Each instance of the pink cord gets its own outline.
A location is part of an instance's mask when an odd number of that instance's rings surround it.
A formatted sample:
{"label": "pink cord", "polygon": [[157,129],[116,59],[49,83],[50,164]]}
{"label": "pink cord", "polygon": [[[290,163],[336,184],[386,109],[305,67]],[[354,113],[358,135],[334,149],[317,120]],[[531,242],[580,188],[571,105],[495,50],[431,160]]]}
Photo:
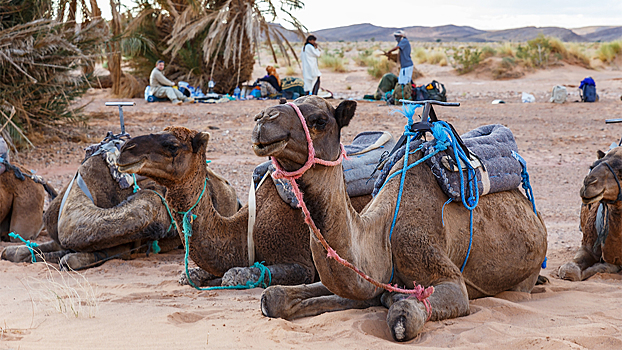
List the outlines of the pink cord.
{"label": "pink cord", "polygon": [[305,215],[305,222],[309,225],[316,236],[327,252],[327,257],[335,260],[344,266],[354,271],[360,276],[377,287],[382,288],[390,292],[397,292],[407,294],[414,296],[425,305],[429,320],[431,313],[431,306],[428,298],[434,291],[434,286],[424,288],[414,282],[415,286],[413,290],[400,288],[396,285],[387,284],[381,283],[368,276],[346,260],[340,257],[336,251],[330,247],[317,227],[311,217],[303,198],[303,194],[300,190],[295,180],[299,178],[310,168],[315,164],[320,164],[326,166],[334,166],[339,165],[346,156],[344,145],[340,143],[341,151],[339,158],[335,161],[326,161],[315,157],[315,151],[311,137],[305,120],[301,112],[297,106],[291,102],[287,104],[294,108],[302,124],[307,139],[308,147],[308,159],[302,168],[292,172],[288,172],[283,169],[274,157],[272,157],[272,163],[276,169],[273,175],[274,179],[287,179],[289,180],[300,207]]}

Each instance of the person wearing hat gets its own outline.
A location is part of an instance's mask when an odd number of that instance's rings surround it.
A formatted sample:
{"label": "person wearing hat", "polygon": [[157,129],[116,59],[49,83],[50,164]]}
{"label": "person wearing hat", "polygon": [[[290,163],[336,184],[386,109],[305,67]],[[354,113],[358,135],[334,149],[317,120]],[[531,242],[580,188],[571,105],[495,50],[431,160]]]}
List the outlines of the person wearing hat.
{"label": "person wearing hat", "polygon": [[405,35],[404,30],[399,30],[393,33],[393,34],[398,44],[393,48],[387,52],[387,55],[394,51],[399,49],[400,73],[398,77],[398,84],[410,84],[412,80],[412,77],[414,66],[413,62],[411,58],[411,47],[409,42]]}
{"label": "person wearing hat", "polygon": [[164,67],[164,60],[158,60],[155,67],[150,74],[150,94],[159,98],[167,98],[172,101],[173,104],[180,105],[184,102],[194,102],[194,98],[188,98],[177,89],[174,89],[175,83],[166,78],[163,73]]}

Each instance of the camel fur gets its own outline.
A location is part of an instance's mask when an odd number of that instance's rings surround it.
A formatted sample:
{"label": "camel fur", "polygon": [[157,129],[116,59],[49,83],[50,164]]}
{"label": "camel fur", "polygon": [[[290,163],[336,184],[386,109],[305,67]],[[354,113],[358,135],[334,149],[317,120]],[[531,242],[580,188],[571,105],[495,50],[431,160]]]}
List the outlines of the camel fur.
{"label": "camel fur", "polygon": [[[573,260],[561,266],[557,272],[560,278],[572,281],[580,281],[585,280],[597,273],[616,273],[622,270],[622,206],[622,202],[618,201],[619,189],[616,179],[622,179],[622,147],[616,147],[606,154],[600,151],[598,155],[599,159],[591,166],[590,172],[584,179],[580,194],[582,201],[580,221],[580,226],[582,233],[582,243]],[[597,214],[599,202],[608,207],[607,213],[608,231],[603,241],[597,243],[598,233],[596,228]],[[615,174],[607,167],[606,163],[610,165]]]}
{"label": "camel fur", "polygon": [[[32,178],[25,176],[23,180],[18,179],[12,169],[6,169],[8,170],[0,174],[0,239],[8,241],[22,242],[9,237],[8,233],[13,232],[17,233],[24,239],[29,240],[37,238],[43,227],[43,215],[46,190],[52,199],[56,194],[55,190],[48,184],[44,182],[40,183],[35,182]],[[15,167],[24,174],[29,174],[30,172],[21,166],[12,164],[10,166]]]}
{"label": "camel fur", "polygon": [[[174,210],[177,222],[182,223],[182,216],[176,212],[189,210],[199,199],[206,177],[211,181],[212,176],[205,167],[207,145],[210,134],[181,127],[168,127],[163,132],[136,137],[128,141],[121,150],[119,164],[122,171],[149,177],[167,188],[166,199]],[[222,285],[244,285],[248,281],[257,282],[261,273],[257,267],[249,267],[247,238],[249,210],[247,204],[233,215],[228,217],[220,213],[213,197],[213,188],[209,185],[192,213],[197,217],[193,220],[191,241],[187,242],[190,258],[200,267],[191,271],[191,279],[196,284],[205,286]],[[291,285],[313,282],[316,278],[308,237],[308,229],[303,220],[301,212],[292,208],[281,199],[273,182],[266,181],[256,191],[256,218],[253,230],[256,262],[263,262],[270,271],[272,284]],[[360,196],[357,202],[366,204],[371,196]],[[183,273],[179,283],[184,284],[188,282]],[[183,231],[178,227],[179,236],[184,239]]]}
{"label": "camel fur", "polygon": [[[392,238],[389,233],[398,196],[399,178],[390,181],[359,214],[353,209],[347,196],[341,166],[328,167],[316,164],[297,180],[312,218],[332,248],[342,257],[379,282],[396,284],[412,289],[416,283],[425,287],[434,286],[434,292],[428,299],[431,304],[430,320],[435,321],[469,315],[469,299],[491,296],[507,290],[530,292],[537,280],[547,249],[546,229],[541,217],[533,212],[532,204],[518,189],[481,196],[474,213],[474,232],[471,252],[463,274],[459,270],[466,257],[469,244],[469,211],[458,202],[449,203],[441,210],[448,198],[439,187],[430,169],[422,164],[407,171],[401,205]],[[405,294],[384,292],[328,256],[316,236],[311,234],[311,251],[322,284],[307,286],[271,286],[262,294],[261,309],[265,316],[292,319],[324,312],[382,304],[389,308],[387,322],[394,339],[400,341],[410,340],[419,334],[428,317],[424,303]],[[253,149],[258,156],[271,156],[287,171],[299,170],[307,160],[308,146],[299,118],[291,105],[279,105],[265,109],[259,116],[252,135]],[[344,101],[335,109],[326,101],[315,96],[306,96],[293,101],[302,112],[314,143],[317,158],[332,161],[339,157],[340,149],[340,129],[348,125],[355,112],[356,101]],[[410,156],[409,165],[422,157],[418,151]],[[403,168],[399,161],[392,171]]]}

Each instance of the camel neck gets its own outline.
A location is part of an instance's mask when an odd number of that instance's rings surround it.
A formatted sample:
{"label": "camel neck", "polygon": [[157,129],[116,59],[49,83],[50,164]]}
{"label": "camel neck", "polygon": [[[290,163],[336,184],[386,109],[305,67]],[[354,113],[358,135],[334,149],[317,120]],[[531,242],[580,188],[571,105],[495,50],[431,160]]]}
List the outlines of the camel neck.
{"label": "camel neck", "polygon": [[206,167],[204,166],[197,166],[198,170],[187,176],[183,179],[173,185],[167,185],[167,198],[172,198],[171,203],[177,211],[183,212],[189,210],[199,199],[203,190],[206,180],[209,181],[209,179]]}
{"label": "camel neck", "polygon": [[[316,225],[330,246],[343,258],[374,279],[384,284],[390,281],[392,258],[388,233],[392,209],[396,201],[380,203],[373,201],[361,215],[354,210],[347,195],[346,186],[341,165],[330,167],[316,165],[303,175],[299,183],[304,196],[304,200]],[[370,298],[382,292],[370,283],[362,279],[352,271],[340,265],[334,260],[327,257],[327,252],[312,234],[311,245],[314,261],[323,283],[332,291],[342,296],[355,299]]]}
{"label": "camel neck", "polygon": [[616,265],[622,265],[622,220],[619,219],[622,217],[622,202],[617,201],[616,203],[608,204],[609,208],[608,218],[609,224],[609,231],[602,247],[602,252],[604,260],[608,263]]}

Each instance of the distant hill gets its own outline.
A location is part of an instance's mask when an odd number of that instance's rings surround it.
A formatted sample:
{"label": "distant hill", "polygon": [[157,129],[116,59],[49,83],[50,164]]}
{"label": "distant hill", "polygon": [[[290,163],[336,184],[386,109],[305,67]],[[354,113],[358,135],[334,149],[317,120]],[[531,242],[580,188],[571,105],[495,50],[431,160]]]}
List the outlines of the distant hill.
{"label": "distant hill", "polygon": [[[502,30],[481,30],[467,26],[448,25],[432,27],[413,26],[409,27],[382,27],[367,23],[319,30],[312,33],[321,41],[363,41],[367,40],[384,41],[393,41],[393,32],[400,29],[404,30],[410,41],[432,42],[436,41],[481,42],[509,41],[522,42],[530,40],[541,34],[558,38],[563,41],[570,42],[582,42],[609,41],[622,39],[622,26],[615,27],[609,26],[596,26],[571,29],[556,27],[526,27]],[[299,41],[292,35],[286,35],[294,41]]]}

